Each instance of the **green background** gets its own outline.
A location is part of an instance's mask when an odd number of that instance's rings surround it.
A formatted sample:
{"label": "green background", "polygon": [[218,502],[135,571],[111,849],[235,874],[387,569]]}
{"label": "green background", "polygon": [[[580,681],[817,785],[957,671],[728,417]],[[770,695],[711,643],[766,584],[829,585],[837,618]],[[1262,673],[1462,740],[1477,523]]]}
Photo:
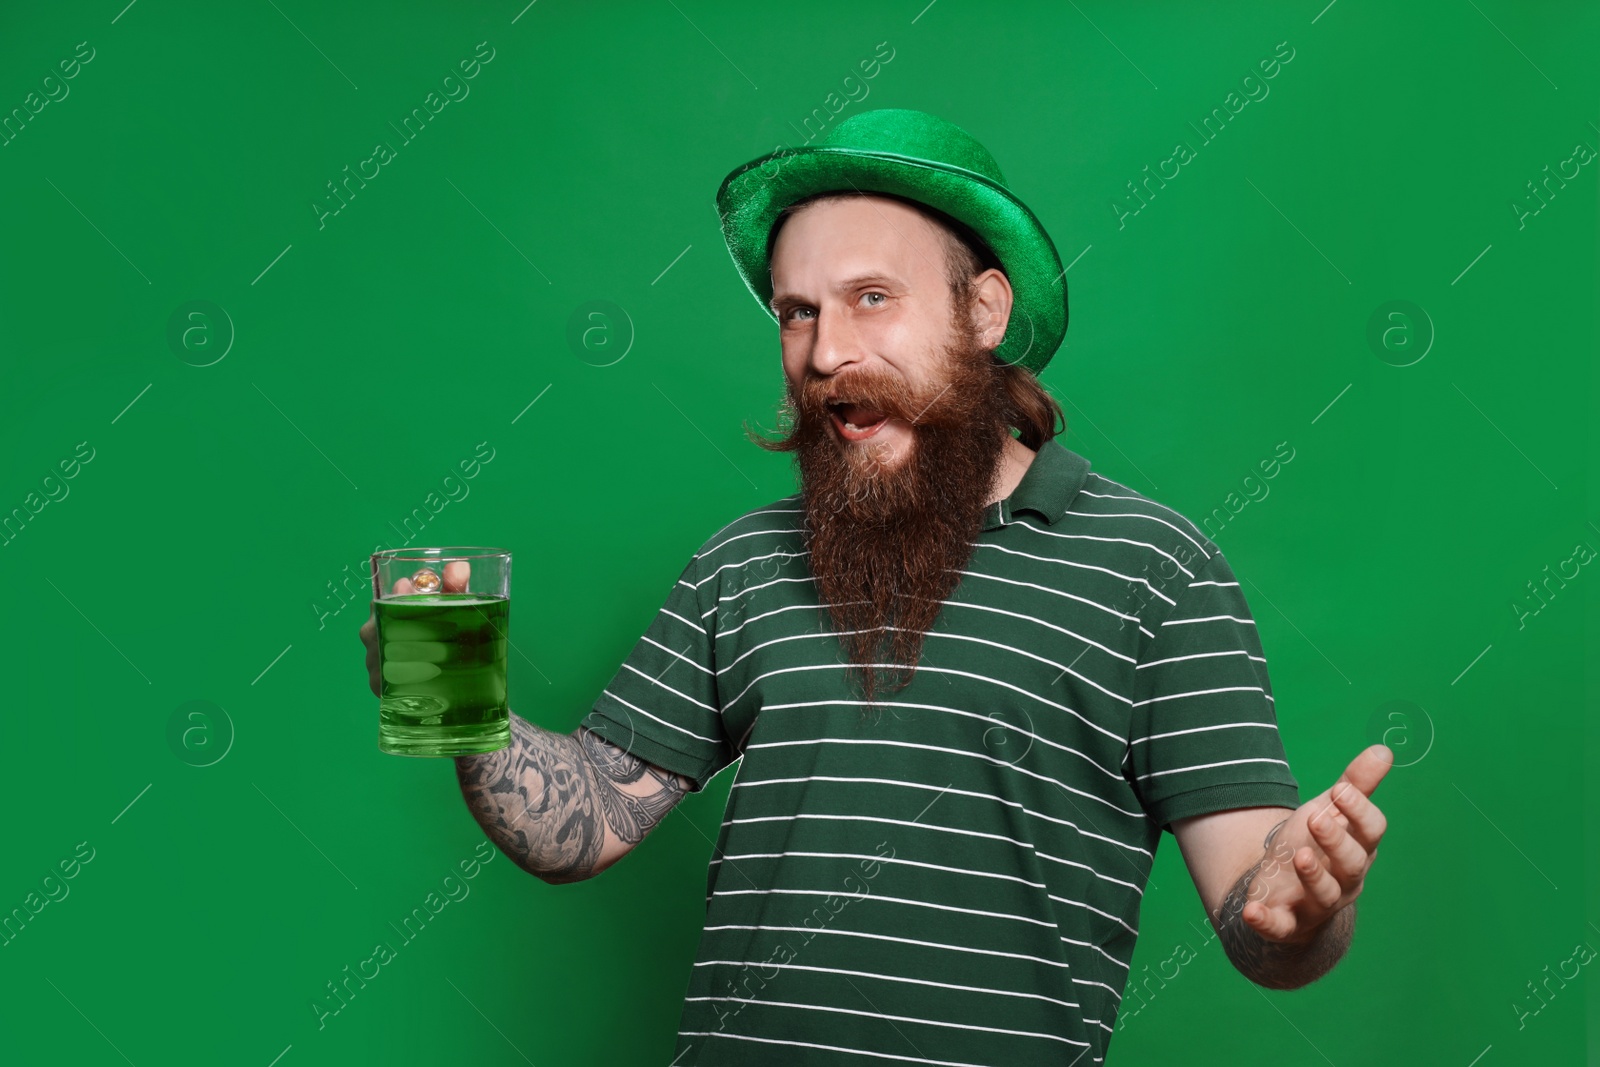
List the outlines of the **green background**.
{"label": "green background", "polygon": [[[961,124],[987,145],[1071,265],[1068,341],[1043,376],[1071,420],[1064,442],[1101,471],[1201,521],[1242,576],[1268,655],[1286,749],[1307,798],[1380,737],[1400,755],[1375,797],[1390,821],[1348,958],[1326,979],[1291,994],[1254,988],[1221,955],[1173,840],[1160,851],[1132,971],[1152,975],[1181,942],[1197,953],[1112,1039],[1112,1063],[1533,1064],[1600,1062],[1596,965],[1535,1001],[1529,988],[1600,937],[1592,776],[1600,749],[1593,669],[1600,577],[1589,564],[1537,602],[1528,587],[1600,540],[1595,490],[1597,160],[1540,202],[1527,186],[1600,137],[1594,4],[1121,4],[834,3],[787,8],[682,0],[613,4],[208,5],[113,1],[0,15],[0,111],[25,110],[0,151],[3,513],[26,509],[6,535],[6,840],[0,908],[15,909],[84,841],[95,855],[0,951],[0,1053],[9,1063],[667,1064],[703,910],[704,874],[732,773],[685,801],[628,860],[590,883],[549,887],[498,857],[322,1029],[311,1005],[481,842],[448,763],[380,755],[358,635],[368,594],[332,595],[413,510],[463,487],[411,542],[504,544],[516,552],[511,706],[543,727],[569,732],[616,670],[703,538],[740,513],[795,489],[789,461],[748,444],[740,424],[774,426],[781,387],[776,329],[743,288],[720,241],[712,195],[734,166],[872,106],[919,107]],[[494,56],[409,144],[393,128],[482,43]],[[1294,55],[1208,144],[1195,130],[1283,41]],[[396,154],[335,216],[313,206],[381,140]],[[1182,140],[1195,156],[1134,215],[1113,207]],[[86,40],[94,56],[34,115],[50,76]],[[1368,326],[1391,300],[1417,308],[1377,344]],[[94,455],[68,482],[44,482],[82,441]],[[445,481],[483,442],[494,457],[468,482]],[[845,82],[883,41],[893,54],[870,81]],[[1295,455],[1270,481],[1250,478],[1283,441]]]}

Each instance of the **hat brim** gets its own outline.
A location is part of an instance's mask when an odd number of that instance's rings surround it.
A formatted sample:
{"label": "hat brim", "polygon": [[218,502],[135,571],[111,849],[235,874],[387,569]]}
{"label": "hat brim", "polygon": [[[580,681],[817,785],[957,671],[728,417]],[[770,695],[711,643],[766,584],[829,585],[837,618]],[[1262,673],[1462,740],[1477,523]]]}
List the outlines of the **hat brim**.
{"label": "hat brim", "polygon": [[1062,342],[1067,324],[1067,291],[1059,255],[1043,226],[1026,206],[990,179],[971,170],[888,153],[819,145],[780,150],[746,164],[729,174],[718,191],[716,201],[728,250],[746,286],[775,322],[767,238],[776,219],[785,206],[817,193],[839,190],[888,193],[925,203],[965,223],[982,236],[999,259],[1013,290],[1013,306],[1004,339],[995,351],[996,358],[1040,372]]}

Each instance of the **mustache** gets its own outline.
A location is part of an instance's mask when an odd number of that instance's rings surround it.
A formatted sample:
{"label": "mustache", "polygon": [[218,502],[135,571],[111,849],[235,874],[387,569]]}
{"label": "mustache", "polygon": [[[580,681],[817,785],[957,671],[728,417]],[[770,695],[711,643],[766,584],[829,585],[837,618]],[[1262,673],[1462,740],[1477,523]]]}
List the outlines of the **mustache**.
{"label": "mustache", "polygon": [[812,378],[803,383],[797,405],[806,418],[827,419],[833,406],[839,404],[853,404],[914,425],[933,427],[941,425],[940,413],[945,410],[936,403],[955,383],[947,382],[938,389],[923,393],[907,385],[904,381],[876,371],[858,371],[846,377]]}

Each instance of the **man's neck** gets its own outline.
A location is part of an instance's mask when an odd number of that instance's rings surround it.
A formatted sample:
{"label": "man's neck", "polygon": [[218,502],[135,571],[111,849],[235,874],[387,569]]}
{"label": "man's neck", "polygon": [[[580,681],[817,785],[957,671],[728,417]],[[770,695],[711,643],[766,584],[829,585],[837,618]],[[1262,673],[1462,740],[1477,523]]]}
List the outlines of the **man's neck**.
{"label": "man's neck", "polygon": [[992,504],[1008,497],[1012,494],[1036,455],[1035,451],[1030,449],[1015,438],[1008,431],[996,484],[997,488],[988,503]]}

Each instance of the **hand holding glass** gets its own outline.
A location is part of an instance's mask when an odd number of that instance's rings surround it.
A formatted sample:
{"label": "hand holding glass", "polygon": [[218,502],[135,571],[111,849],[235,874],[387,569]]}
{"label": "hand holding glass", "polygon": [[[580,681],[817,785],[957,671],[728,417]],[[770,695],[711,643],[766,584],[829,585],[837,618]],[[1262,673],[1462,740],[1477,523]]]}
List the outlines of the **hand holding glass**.
{"label": "hand holding glass", "polygon": [[374,611],[381,680],[379,747],[385,753],[422,756],[463,756],[499,750],[510,743],[507,677],[510,553],[501,549],[467,546],[382,551],[372,556]]}

